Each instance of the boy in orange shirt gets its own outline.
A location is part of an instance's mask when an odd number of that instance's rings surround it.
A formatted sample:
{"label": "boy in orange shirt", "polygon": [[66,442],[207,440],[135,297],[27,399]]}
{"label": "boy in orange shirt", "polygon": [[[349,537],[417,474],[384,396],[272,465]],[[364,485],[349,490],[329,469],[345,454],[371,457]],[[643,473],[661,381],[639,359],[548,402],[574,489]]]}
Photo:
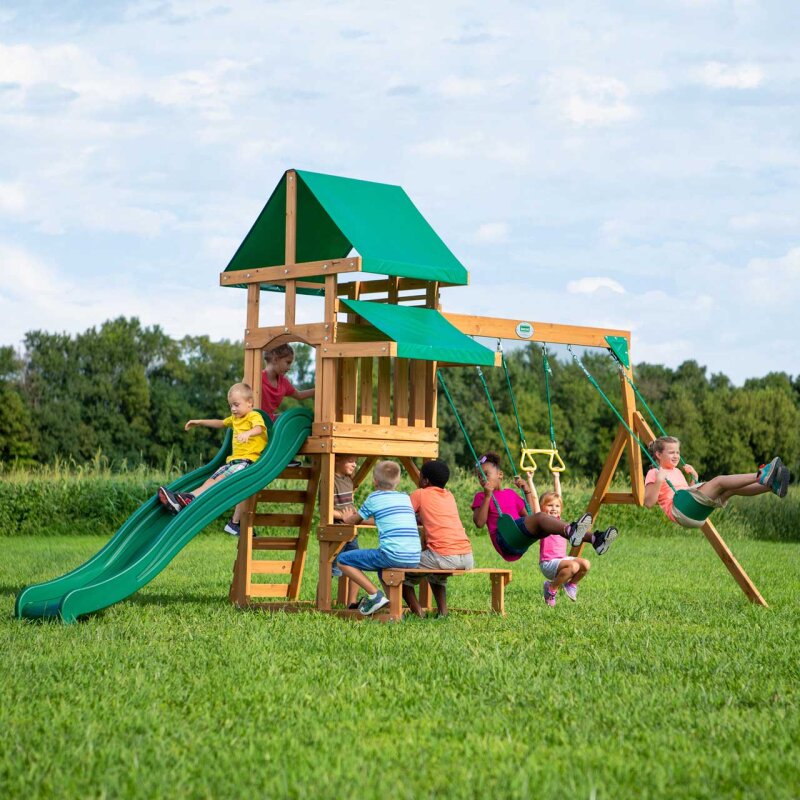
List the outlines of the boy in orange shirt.
{"label": "boy in orange shirt", "polygon": [[[450,475],[447,464],[439,460],[432,460],[425,463],[420,470],[419,487],[410,496],[412,506],[423,528],[425,549],[421,553],[419,568],[458,570],[472,569],[474,565],[471,545],[459,516],[454,496],[445,488]],[[446,575],[432,574],[427,577],[437,606],[439,618],[448,614],[446,599]],[[414,587],[424,576],[409,576],[404,582],[403,596],[411,612],[424,617]]]}

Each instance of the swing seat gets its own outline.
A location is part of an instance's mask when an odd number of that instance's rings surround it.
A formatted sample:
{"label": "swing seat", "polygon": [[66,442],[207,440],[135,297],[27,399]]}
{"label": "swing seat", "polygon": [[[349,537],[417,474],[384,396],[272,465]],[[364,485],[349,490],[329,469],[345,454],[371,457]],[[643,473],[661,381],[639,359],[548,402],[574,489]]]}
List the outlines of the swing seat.
{"label": "swing seat", "polygon": [[675,493],[673,502],[674,508],[678,511],[685,517],[695,523],[690,527],[701,527],[713,511],[716,506],[712,505],[706,505],[697,501],[689,490],[685,489],[681,489]]}
{"label": "swing seat", "polygon": [[515,519],[508,514],[504,513],[499,515],[497,526],[497,537],[503,548],[507,551],[509,555],[519,556],[523,555],[536,540],[529,535],[524,534],[517,525]]}

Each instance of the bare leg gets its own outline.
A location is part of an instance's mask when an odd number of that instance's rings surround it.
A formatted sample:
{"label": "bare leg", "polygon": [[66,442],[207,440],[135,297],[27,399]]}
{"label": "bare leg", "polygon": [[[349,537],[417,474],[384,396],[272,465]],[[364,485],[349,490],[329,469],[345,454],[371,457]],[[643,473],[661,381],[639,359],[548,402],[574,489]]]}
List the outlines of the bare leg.
{"label": "bare leg", "polygon": [[243,501],[236,505],[232,517],[232,521],[237,524],[240,522],[242,513],[244,511],[248,501]]}
{"label": "bare leg", "polygon": [[357,568],[339,563],[339,568],[343,574],[349,578],[354,583],[361,587],[371,595],[374,595],[378,590],[376,586],[370,581],[362,571]]}
{"label": "bare leg", "polygon": [[578,565],[572,560],[562,560],[559,565],[556,576],[550,583],[550,590],[555,593],[564,584],[571,581],[573,577],[579,570]]}
{"label": "bare leg", "polygon": [[359,587],[353,581],[348,581],[347,605],[352,605],[356,603],[358,596],[358,591]]}
{"label": "bare leg", "polygon": [[447,616],[448,612],[446,597],[446,584],[440,584],[430,583],[431,589],[437,605],[438,615],[441,617]]}
{"label": "bare leg", "polygon": [[419,617],[424,617],[424,614],[418,601],[415,588],[404,584],[402,589],[403,597],[410,611]]}
{"label": "bare leg", "polygon": [[526,529],[536,538],[543,538],[550,535],[556,535],[565,536],[565,531],[569,525],[558,518],[542,512],[526,516],[524,521]]}
{"label": "bare leg", "polygon": [[591,562],[581,557],[577,557],[572,563],[577,564],[577,570],[570,580],[569,582],[576,584],[586,576],[591,567]]}
{"label": "bare leg", "polygon": [[770,492],[771,486],[759,484],[757,480],[757,473],[718,476],[710,480],[699,487],[700,492],[712,499],[720,499],[724,501],[735,495],[752,495]]}
{"label": "bare leg", "polygon": [[217,483],[225,478],[224,474],[215,479],[209,478],[202,484],[191,492],[195,497],[201,494],[213,486]]}

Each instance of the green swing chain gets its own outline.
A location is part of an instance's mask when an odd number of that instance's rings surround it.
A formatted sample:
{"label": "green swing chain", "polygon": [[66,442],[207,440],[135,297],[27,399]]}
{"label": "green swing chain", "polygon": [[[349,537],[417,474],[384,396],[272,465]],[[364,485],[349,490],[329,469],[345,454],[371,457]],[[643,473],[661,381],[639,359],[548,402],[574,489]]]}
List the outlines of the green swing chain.
{"label": "green swing chain", "polygon": [[[484,375],[480,366],[475,366],[482,384],[499,433],[508,459],[515,478],[519,476],[510,449],[497,413]],[[531,508],[526,498],[523,498],[528,515],[531,513]]]}
{"label": "green swing chain", "polygon": [[[462,433],[474,459],[474,461],[482,476],[486,481],[486,475],[483,469],[476,451],[475,450],[465,427],[456,407],[455,403],[449,391],[441,371],[437,369],[437,377],[442,387],[456,419],[461,429]],[[498,514],[503,514],[499,504],[493,493],[492,497]]]}
{"label": "green swing chain", "polygon": [[520,447],[522,450],[527,449],[527,445],[522,427],[513,389],[511,384],[510,375],[504,353],[498,341],[498,349],[501,354],[501,360],[513,408],[519,435]]}
{"label": "green swing chain", "polygon": [[[642,406],[646,409],[650,417],[658,429],[662,436],[669,436],[651,409],[633,381],[628,375],[618,357],[612,352],[611,354],[616,363],[620,373],[631,387]],[[685,468],[686,463],[682,456],[679,456],[680,462]]]}
{"label": "green swing chain", "polygon": [[544,375],[549,422],[549,427],[551,446],[553,450],[557,450],[554,427],[551,397],[550,382],[549,377],[552,373],[547,354],[547,345],[543,342],[542,347],[543,370]]}
{"label": "green swing chain", "polygon": [[[660,469],[660,465],[655,460],[637,435],[630,427],[614,405],[604,392],[595,379],[583,364],[573,350],[572,345],[568,345],[567,347],[574,361],[578,365],[597,391],[603,398],[616,416],[628,432],[636,441],[644,453],[656,469]],[[665,480],[674,493],[678,491],[668,479]]]}

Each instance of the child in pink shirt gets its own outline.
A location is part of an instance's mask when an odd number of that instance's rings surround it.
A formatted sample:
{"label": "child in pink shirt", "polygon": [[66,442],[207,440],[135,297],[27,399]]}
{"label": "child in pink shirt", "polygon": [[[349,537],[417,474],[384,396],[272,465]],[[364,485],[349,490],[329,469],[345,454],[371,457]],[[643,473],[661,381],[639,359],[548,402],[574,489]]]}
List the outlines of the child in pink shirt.
{"label": "child in pink shirt", "polygon": [[750,496],[771,492],[782,498],[786,496],[790,477],[789,470],[777,456],[754,473],[718,476],[706,482],[698,482],[698,474],[691,465],[685,463],[684,470],[692,480],[691,487],[678,467],[680,460],[680,441],[674,437],[662,436],[654,440],[649,447],[650,453],[659,466],[650,469],[646,475],[644,505],[648,508],[658,504],[670,520],[684,527],[701,527],[705,522],[691,519],[674,507],[674,493],[687,488],[695,500],[703,505],[713,507],[724,507],[731,496]]}
{"label": "child in pink shirt", "polygon": [[[577,599],[578,584],[589,571],[591,564],[586,558],[567,556],[567,540],[560,536],[552,535],[540,540],[540,569],[546,579],[543,586],[544,600],[551,607],[555,606],[558,589],[562,588],[569,599],[575,603]],[[547,491],[542,496],[540,502],[542,512],[559,519],[562,512],[562,497],[554,491]],[[616,538],[616,528],[606,532],[606,537]]]}
{"label": "child in pink shirt", "polygon": [[291,396],[299,400],[314,396],[314,388],[298,391],[290,382],[286,376],[290,370],[294,360],[294,349],[288,344],[283,344],[265,352],[266,366],[262,373],[261,392],[261,407],[274,422],[276,418],[278,408],[284,397]]}

